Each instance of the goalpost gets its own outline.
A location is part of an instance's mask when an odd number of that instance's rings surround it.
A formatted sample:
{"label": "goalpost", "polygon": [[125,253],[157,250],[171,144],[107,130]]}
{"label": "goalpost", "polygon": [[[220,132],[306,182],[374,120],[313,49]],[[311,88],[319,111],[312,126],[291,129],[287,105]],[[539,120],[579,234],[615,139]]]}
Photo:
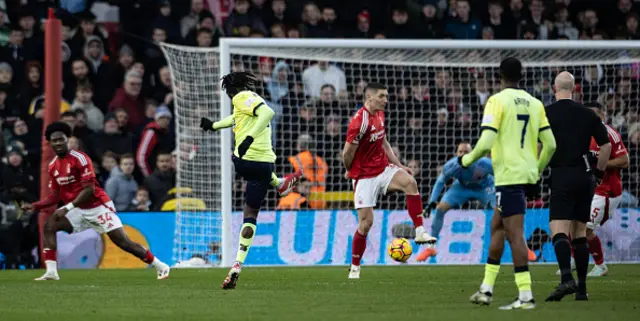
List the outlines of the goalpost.
{"label": "goalpost", "polygon": [[[547,104],[553,100],[552,78],[561,70],[571,71],[577,80],[576,100],[581,101],[599,101],[608,109],[608,121],[621,132],[631,157],[630,169],[623,171],[626,209],[620,210],[601,231],[607,254],[615,261],[640,261],[640,222],[637,200],[640,180],[639,162],[636,156],[640,142],[640,126],[637,115],[640,104],[640,41],[460,41],[305,39],[260,39],[222,38],[219,48],[200,48],[161,44],[172,74],[178,139],[177,183],[179,197],[196,197],[205,201],[206,209],[177,209],[174,261],[183,261],[199,255],[214,265],[230,266],[235,256],[242,209],[242,181],[235,178],[231,159],[233,131],[203,132],[198,128],[200,117],[219,119],[232,113],[231,101],[219,88],[220,77],[232,71],[249,70],[262,80],[256,89],[276,112],[272,125],[279,176],[290,170],[301,145],[320,156],[324,163],[312,165],[326,175],[321,179],[311,177],[313,191],[305,196],[318,211],[308,215],[297,215],[293,212],[264,212],[259,222],[266,224],[262,235],[260,227],[248,264],[345,264],[349,237],[355,227],[350,205],[338,201],[349,197],[349,184],[342,177],[343,171],[339,158],[349,117],[362,102],[362,91],[367,82],[380,82],[388,86],[391,96],[386,111],[387,135],[403,162],[417,171],[416,177],[426,201],[441,165],[455,153],[456,144],[463,140],[477,141],[484,103],[490,94],[499,90],[498,66],[503,57],[514,56],[523,61],[525,72],[522,87]],[[442,244],[447,248],[440,263],[478,263],[486,256],[484,212],[472,202],[468,211],[454,210],[446,215]],[[403,197],[392,196],[381,199],[376,221],[365,258],[367,263],[389,263],[383,249],[396,225],[407,220]],[[530,245],[543,247],[548,190],[543,178],[541,200],[529,205],[541,216],[529,215],[526,231]],[[270,193],[264,210],[274,210],[278,204],[276,193]]]}

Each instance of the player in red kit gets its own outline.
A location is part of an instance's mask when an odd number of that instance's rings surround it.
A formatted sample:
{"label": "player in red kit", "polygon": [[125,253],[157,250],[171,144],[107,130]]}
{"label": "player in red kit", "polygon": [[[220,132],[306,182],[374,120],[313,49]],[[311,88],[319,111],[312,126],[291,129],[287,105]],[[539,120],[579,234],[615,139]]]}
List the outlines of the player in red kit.
{"label": "player in red kit", "polygon": [[408,212],[414,224],[416,233],[415,241],[419,244],[435,244],[436,239],[428,234],[423,227],[422,214],[423,210],[421,197],[411,169],[402,165],[394,153],[385,135],[384,110],[388,100],[388,92],[385,86],[377,83],[370,83],[365,90],[365,104],[355,115],[349,124],[346,141],[343,152],[343,160],[347,171],[346,176],[353,180],[355,207],[358,213],[358,227],[353,237],[352,250],[352,261],[349,275],[349,279],[358,279],[360,274],[360,262],[366,247],[366,237],[373,223],[373,209],[376,205],[379,194],[383,195],[390,191],[401,191],[405,193]]}
{"label": "player in red kit", "polygon": [[44,226],[43,248],[43,257],[46,267],[45,275],[34,280],[59,280],[57,269],[57,242],[56,235],[57,231],[64,231],[70,234],[80,232],[92,228],[99,234],[107,233],[112,242],[123,250],[130,253],[156,268],[158,280],[169,277],[170,267],[158,259],[148,250],[129,239],[124,230],[121,222],[115,211],[115,206],[103,189],[98,184],[90,158],[82,152],[68,149],[67,143],[71,133],[71,128],[64,122],[55,122],[46,127],[45,136],[56,156],[49,165],[48,173],[50,180],[49,185],[51,192],[46,198],[36,203],[23,205],[23,211],[38,211],[42,209],[62,202],[66,204],[58,209],[49,217]]}
{"label": "player in red kit", "polygon": [[[587,237],[589,249],[595,263],[595,267],[587,275],[593,277],[603,276],[608,273],[608,269],[605,263],[600,239],[594,232],[597,227],[605,223],[615,212],[621,201],[622,195],[621,169],[629,168],[629,158],[628,153],[619,133],[611,127],[605,124],[612,147],[611,152],[602,181],[596,188],[591,207],[591,221],[587,223]],[[604,122],[605,117],[602,107],[598,102],[585,104],[599,115]],[[592,138],[590,148],[592,155],[596,156],[599,151],[598,146]]]}

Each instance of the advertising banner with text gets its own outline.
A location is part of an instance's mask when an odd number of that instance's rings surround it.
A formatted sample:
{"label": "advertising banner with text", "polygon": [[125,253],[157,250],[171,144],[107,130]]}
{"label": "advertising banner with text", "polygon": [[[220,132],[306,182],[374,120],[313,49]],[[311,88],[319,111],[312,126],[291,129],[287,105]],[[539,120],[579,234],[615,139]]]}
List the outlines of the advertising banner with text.
{"label": "advertising banner with text", "polygon": [[[257,230],[246,265],[345,265],[350,263],[352,237],[357,225],[356,211],[265,211],[260,213]],[[451,210],[447,214],[437,247],[438,255],[425,263],[417,263],[414,257],[410,258],[409,264],[480,264],[486,261],[490,236],[489,225],[492,213],[488,211],[474,210]],[[162,260],[175,264],[174,250],[186,251],[189,256],[195,255],[208,256],[190,247],[198,243],[198,249],[207,248],[208,242],[218,242],[221,237],[214,232],[198,231],[197,235],[191,236],[183,232],[179,239],[194,241],[177,243],[175,212],[158,213],[123,213],[119,214],[127,232],[131,238],[149,248]],[[145,267],[144,263],[117,248],[107,237],[89,230],[81,233],[69,235],[62,232],[58,234],[58,256],[61,268],[122,268]],[[618,209],[617,213],[603,226],[596,230],[602,240],[607,262],[631,261],[640,262],[640,209]],[[367,240],[367,247],[362,264],[398,264],[390,259],[386,253],[386,246],[393,238],[392,232],[395,225],[411,225],[406,211],[375,211],[375,220]],[[525,219],[525,232],[523,236],[540,257],[540,262],[555,262],[555,255],[550,240],[548,225],[548,209],[528,210]],[[196,213],[188,216],[191,224],[210,226],[219,222],[219,213]],[[242,224],[242,212],[233,212],[233,244],[237,244],[239,231]],[[511,263],[511,253],[507,245],[502,262]],[[425,227],[430,231],[431,219],[425,220]],[[413,243],[415,253],[421,250],[419,246]]]}

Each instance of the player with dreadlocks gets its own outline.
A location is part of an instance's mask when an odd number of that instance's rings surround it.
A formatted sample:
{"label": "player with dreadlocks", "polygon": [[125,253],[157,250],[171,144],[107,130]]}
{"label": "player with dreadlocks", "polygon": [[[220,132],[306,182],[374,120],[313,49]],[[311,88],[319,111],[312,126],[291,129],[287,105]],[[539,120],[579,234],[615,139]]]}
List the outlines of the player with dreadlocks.
{"label": "player with dreadlocks", "polygon": [[200,128],[206,131],[213,131],[234,126],[233,130],[235,137],[235,149],[232,157],[236,172],[240,174],[247,182],[245,195],[244,218],[240,234],[236,260],[222,285],[223,289],[234,289],[243,265],[255,235],[257,218],[261,206],[270,188],[276,188],[279,195],[283,196],[289,193],[302,176],[302,171],[295,172],[279,179],[274,172],[276,156],[272,147],[270,122],[275,113],[266,103],[264,99],[253,91],[256,80],[254,75],[244,72],[234,72],[222,77],[222,88],[232,101],[233,110],[232,114],[216,122],[206,118],[201,118]]}

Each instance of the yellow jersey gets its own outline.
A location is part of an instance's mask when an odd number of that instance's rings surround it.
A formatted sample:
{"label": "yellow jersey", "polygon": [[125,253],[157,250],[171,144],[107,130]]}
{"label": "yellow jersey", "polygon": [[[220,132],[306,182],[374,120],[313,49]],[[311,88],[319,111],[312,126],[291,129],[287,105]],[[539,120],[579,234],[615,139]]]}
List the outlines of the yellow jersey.
{"label": "yellow jersey", "polygon": [[[254,92],[246,90],[239,93],[234,96],[232,100],[233,110],[233,117],[235,125],[233,129],[235,137],[235,142],[234,155],[238,156],[237,148],[248,135],[257,118],[255,113],[258,108],[262,106],[268,107],[264,99]],[[254,139],[243,159],[251,161],[275,163],[276,157],[272,147],[271,136],[271,128],[268,126],[253,137]]]}
{"label": "yellow jersey", "polygon": [[538,162],[538,135],[540,131],[550,129],[550,125],[542,102],[521,89],[507,88],[490,97],[485,106],[484,114],[482,122],[482,129],[494,130],[497,134],[496,141],[491,150],[491,155],[496,186],[527,184],[535,184],[539,179]]}

